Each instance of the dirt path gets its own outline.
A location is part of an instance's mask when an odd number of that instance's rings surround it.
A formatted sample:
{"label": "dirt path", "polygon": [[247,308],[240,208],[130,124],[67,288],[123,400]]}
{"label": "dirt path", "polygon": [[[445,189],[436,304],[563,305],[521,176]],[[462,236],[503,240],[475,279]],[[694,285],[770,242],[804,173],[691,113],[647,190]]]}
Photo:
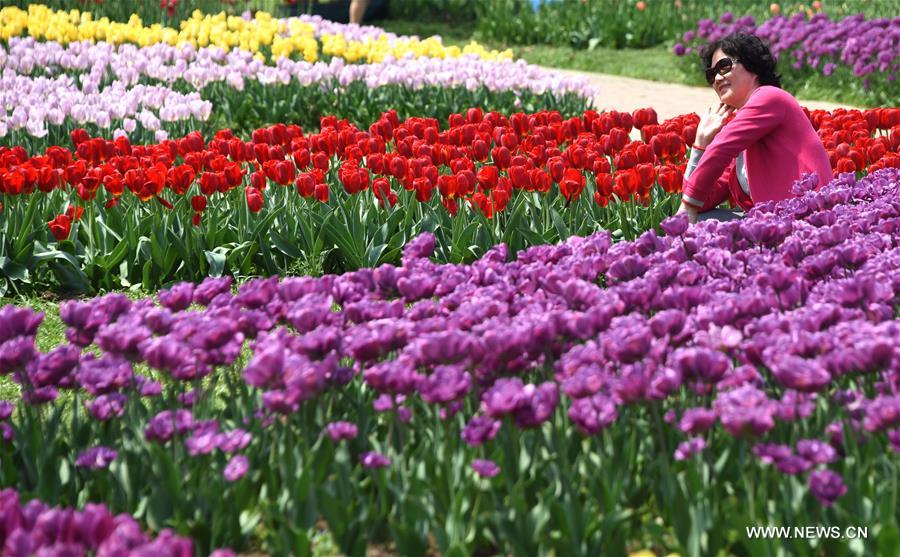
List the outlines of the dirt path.
{"label": "dirt path", "polygon": [[[639,108],[651,107],[656,110],[660,120],[692,112],[700,114],[717,101],[715,93],[709,88],[659,82],[595,73],[556,69],[560,72],[589,79],[600,92],[595,98],[595,106],[599,109],[612,109],[630,112]],[[800,99],[800,104],[810,109],[821,109],[832,110],[837,107],[856,108],[849,105]]]}

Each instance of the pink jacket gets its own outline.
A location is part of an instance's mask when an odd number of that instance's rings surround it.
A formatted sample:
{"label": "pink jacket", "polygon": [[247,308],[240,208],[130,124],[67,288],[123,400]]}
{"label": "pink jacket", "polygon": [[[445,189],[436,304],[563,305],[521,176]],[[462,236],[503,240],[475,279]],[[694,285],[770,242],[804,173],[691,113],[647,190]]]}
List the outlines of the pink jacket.
{"label": "pink jacket", "polygon": [[[832,171],[828,157],[821,141],[804,112],[794,97],[782,89],[771,86],[761,86],[753,92],[744,107],[737,111],[732,121],[725,125],[707,147],[696,168],[683,184],[683,201],[703,212],[710,210],[727,200],[747,211],[755,202],[776,201],[792,197],[791,184],[805,173],[818,173],[820,187],[832,179]],[[736,178],[734,158],[744,149],[747,178],[752,200],[743,192]]]}

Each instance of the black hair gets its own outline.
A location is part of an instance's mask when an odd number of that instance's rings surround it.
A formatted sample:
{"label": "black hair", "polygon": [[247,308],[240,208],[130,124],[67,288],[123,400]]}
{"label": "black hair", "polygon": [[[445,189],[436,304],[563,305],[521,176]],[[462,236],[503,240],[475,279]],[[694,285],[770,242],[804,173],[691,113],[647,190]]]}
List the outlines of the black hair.
{"label": "black hair", "polygon": [[756,35],[745,32],[736,32],[708,44],[700,50],[700,56],[705,68],[709,68],[714,54],[719,48],[726,54],[736,59],[750,72],[758,76],[760,85],[769,85],[781,88],[781,77],[776,71],[776,60],[767,45]]}

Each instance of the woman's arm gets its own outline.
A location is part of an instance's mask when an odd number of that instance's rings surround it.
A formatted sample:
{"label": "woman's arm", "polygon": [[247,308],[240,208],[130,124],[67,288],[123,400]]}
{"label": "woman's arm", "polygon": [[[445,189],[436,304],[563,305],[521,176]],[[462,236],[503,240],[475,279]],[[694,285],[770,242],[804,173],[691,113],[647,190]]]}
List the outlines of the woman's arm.
{"label": "woman's arm", "polygon": [[[682,199],[683,203],[681,208],[678,212],[688,212],[690,218],[693,222],[699,214],[715,208],[722,203],[730,198],[731,184],[732,179],[736,170],[736,166],[732,162],[725,170],[722,174],[716,181],[707,196],[705,202],[701,203],[697,200],[689,199]],[[702,158],[705,150],[696,147],[692,147],[686,169],[684,175],[685,180],[690,177]]]}
{"label": "woman's arm", "polygon": [[698,209],[704,206],[714,186],[726,168],[734,159],[741,152],[777,127],[783,118],[785,107],[777,89],[772,91],[765,90],[757,91],[743,108],[736,113],[735,118],[720,131],[710,143],[693,173],[684,182],[683,191],[685,198],[684,202]]}

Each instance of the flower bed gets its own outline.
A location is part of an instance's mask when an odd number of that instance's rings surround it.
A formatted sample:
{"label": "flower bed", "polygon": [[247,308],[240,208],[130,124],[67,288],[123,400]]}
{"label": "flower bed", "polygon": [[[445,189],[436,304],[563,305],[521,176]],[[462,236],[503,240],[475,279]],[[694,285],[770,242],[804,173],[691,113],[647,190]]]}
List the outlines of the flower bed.
{"label": "flower bed", "polygon": [[[152,299],[132,301],[119,294],[61,305],[67,341],[46,354],[34,349],[43,316],[9,306],[0,311],[0,370],[21,385],[21,399],[3,406],[2,482],[69,501],[104,494],[159,527],[193,532],[200,549],[260,541],[276,555],[305,542],[305,533],[323,518],[344,554],[362,554],[361,540],[390,540],[401,554],[424,553],[430,533],[441,551],[576,555],[651,546],[687,554],[747,552],[754,541],[721,533],[760,521],[785,525],[798,516],[818,524],[865,524],[878,533],[896,528],[898,508],[884,494],[897,491],[898,412],[900,272],[900,169],[882,169],[859,180],[846,173],[819,190],[808,179],[796,182],[794,199],[755,207],[742,222],[687,224],[686,217],[672,218],[637,239],[613,244],[608,232],[528,249],[510,263],[506,246],[495,247],[473,265],[433,264],[434,236],[422,235],[405,245],[402,267],[387,265],[337,276],[253,280],[233,292],[228,278],[176,285]],[[867,551],[894,547],[888,533],[861,540]],[[839,551],[841,540],[818,540],[825,552]]]}
{"label": "flower bed", "polygon": [[[113,140],[91,137],[82,129],[71,133],[75,150],[52,146],[44,155],[29,157],[23,148],[0,148],[0,184],[6,225],[3,272],[8,284],[40,283],[48,272],[65,288],[84,290],[137,284],[150,289],[171,281],[221,275],[285,274],[298,263],[318,272],[348,270],[396,261],[406,240],[423,231],[433,231],[439,239],[439,260],[467,262],[501,241],[515,250],[606,229],[619,238],[633,238],[676,211],[686,152],[696,130],[697,115],[682,116],[659,124],[652,108],[629,113],[587,111],[580,117],[565,119],[557,112],[497,114],[473,108],[449,118],[449,128],[442,131],[435,119],[411,118],[401,123],[395,112],[387,112],[366,131],[332,117],[322,119],[320,133],[306,134],[297,126],[278,125],[256,130],[248,143],[223,130],[208,142],[198,133],[152,145],[132,145],[124,136]],[[809,116],[822,137],[836,172],[865,172],[899,164],[900,131],[897,108],[871,111],[813,111]],[[643,140],[630,141],[629,134],[638,128]]]}
{"label": "flower bed", "polygon": [[177,46],[189,44],[195,47],[215,46],[228,51],[236,48],[249,51],[263,59],[299,56],[310,62],[318,61],[320,49],[325,56],[346,56],[349,61],[366,60],[377,63],[389,56],[399,58],[409,55],[417,57],[457,57],[467,53],[486,60],[512,59],[512,52],[489,50],[474,42],[463,48],[452,46],[445,47],[437,36],[421,40],[417,37],[402,37],[374,28],[335,24],[316,17],[307,17],[278,19],[266,12],[245,13],[243,17],[194,12],[191,17],[180,22],[178,29],[157,24],[145,26],[138,16],[132,15],[128,21],[111,21],[106,18],[94,19],[91,13],[74,10],[54,10],[36,3],[25,10],[15,7],[7,7],[0,10],[0,40],[7,41],[13,37],[26,36],[65,44],[78,41],[101,41],[113,44],[131,44],[146,46],[161,43]]}
{"label": "flower bed", "polygon": [[[50,507],[36,499],[23,504],[17,491],[13,489],[2,489],[0,493],[0,542],[4,548],[4,553],[10,555],[83,555],[88,554],[101,556],[118,555],[151,555],[186,557],[194,555],[193,543],[189,539],[175,535],[169,530],[164,530],[155,538],[148,536],[131,516],[124,514],[114,516],[104,504],[88,504],[80,511],[69,508]],[[233,557],[234,553],[228,550],[216,550],[210,557]]]}
{"label": "flower bed", "polygon": [[371,64],[349,64],[339,57],[313,63],[280,58],[275,65],[267,65],[247,51],[158,44],[142,48],[129,44],[39,42],[30,38],[9,40],[8,52],[0,45],[0,67],[6,68],[0,81],[0,106],[14,107],[10,113],[0,110],[0,137],[8,137],[16,144],[30,143],[33,150],[54,145],[53,137],[37,142],[52,131],[66,135],[71,128],[89,126],[97,134],[122,129],[135,141],[159,141],[195,130],[212,133],[223,126],[248,133],[264,122],[285,121],[309,127],[317,124],[320,116],[336,113],[364,126],[376,119],[385,105],[401,105],[414,114],[428,113],[445,116],[473,104],[509,112],[521,107],[531,110],[553,107],[565,113],[583,112],[594,93],[584,79],[567,77],[517,60],[483,61],[473,54],[457,58],[399,58]]}
{"label": "flower bed", "polygon": [[684,43],[677,43],[673,48],[677,56],[690,55],[702,45],[736,31],[744,31],[756,34],[769,44],[773,54],[780,60],[779,69],[792,84],[799,88],[804,80],[817,73],[827,77],[832,88],[858,87],[874,96],[874,100],[887,106],[897,106],[900,102],[896,84],[897,73],[900,65],[900,17],[871,19],[859,14],[833,20],[826,14],[820,13],[808,17],[801,12],[789,17],[779,15],[758,24],[753,16],[736,17],[730,12],[725,12],[718,21],[703,19],[698,22],[697,29],[686,32],[683,37]]}

